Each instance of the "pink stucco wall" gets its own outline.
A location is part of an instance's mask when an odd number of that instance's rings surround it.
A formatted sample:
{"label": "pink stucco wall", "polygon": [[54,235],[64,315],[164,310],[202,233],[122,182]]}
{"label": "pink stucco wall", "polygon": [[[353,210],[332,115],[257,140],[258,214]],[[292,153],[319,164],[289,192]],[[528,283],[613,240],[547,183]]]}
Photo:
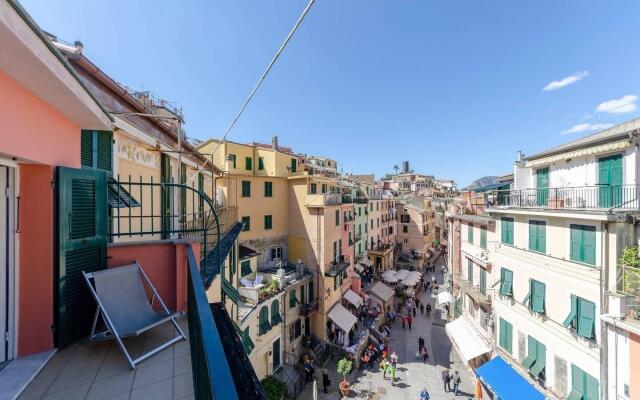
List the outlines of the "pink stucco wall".
{"label": "pink stucco wall", "polygon": [[0,135],[0,153],[9,156],[34,162],[51,165],[62,165],[70,167],[80,167],[80,128],[51,106],[30,92],[9,76],[0,70],[0,118],[3,126]]}

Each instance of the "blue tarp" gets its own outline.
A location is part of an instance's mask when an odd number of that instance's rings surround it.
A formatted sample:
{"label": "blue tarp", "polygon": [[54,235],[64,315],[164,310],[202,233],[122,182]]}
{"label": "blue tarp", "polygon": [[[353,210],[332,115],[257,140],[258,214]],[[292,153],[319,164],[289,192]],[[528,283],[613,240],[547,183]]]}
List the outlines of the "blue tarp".
{"label": "blue tarp", "polygon": [[496,357],[484,364],[475,371],[481,381],[496,395],[498,400],[544,400],[545,396],[541,393],[530,383],[516,371],[500,356]]}

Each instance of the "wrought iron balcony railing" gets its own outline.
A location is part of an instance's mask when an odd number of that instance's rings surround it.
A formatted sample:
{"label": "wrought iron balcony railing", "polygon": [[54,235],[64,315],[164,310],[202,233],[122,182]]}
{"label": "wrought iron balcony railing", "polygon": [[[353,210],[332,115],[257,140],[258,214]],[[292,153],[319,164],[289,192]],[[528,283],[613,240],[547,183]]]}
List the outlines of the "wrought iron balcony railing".
{"label": "wrought iron balcony railing", "polygon": [[484,193],[484,197],[487,207],[526,208],[575,209],[614,209],[635,210],[640,209],[640,185],[620,185],[616,186],[604,185],[591,186],[524,189],[520,190],[501,190]]}

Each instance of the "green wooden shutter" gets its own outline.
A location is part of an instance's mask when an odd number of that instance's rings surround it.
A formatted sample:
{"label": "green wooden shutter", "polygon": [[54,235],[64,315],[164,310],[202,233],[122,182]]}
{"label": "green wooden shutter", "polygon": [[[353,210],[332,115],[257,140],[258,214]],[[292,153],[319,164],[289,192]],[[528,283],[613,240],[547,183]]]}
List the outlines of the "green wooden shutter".
{"label": "green wooden shutter", "polygon": [[282,320],[279,310],[279,302],[277,299],[272,302],[271,307],[271,326],[273,327],[278,325]]}
{"label": "green wooden shutter", "polygon": [[539,221],[529,220],[529,249],[533,251],[546,252],[546,223],[543,221]]}
{"label": "green wooden shutter", "polygon": [[596,247],[596,234],[594,226],[582,226],[582,247],[581,258],[582,262],[593,265],[595,265]]}
{"label": "green wooden shutter", "polygon": [[249,181],[242,181],[242,197],[250,197],[251,195],[251,182]]}
{"label": "green wooden shutter", "polygon": [[250,218],[250,216],[243,216],[241,219],[241,221],[243,225],[242,231],[250,231],[251,227]]}
{"label": "green wooden shutter", "polygon": [[259,335],[262,335],[267,333],[271,328],[271,326],[269,322],[269,311],[267,307],[268,306],[262,306],[262,307],[259,313]]}
{"label": "green wooden shutter", "polygon": [[578,297],[577,312],[577,334],[582,337],[590,339],[595,339],[595,303],[579,298]]}
{"label": "green wooden shutter", "polygon": [[468,235],[467,240],[468,242],[473,244],[473,239],[474,241],[473,234],[473,224],[468,224],[467,230]]}
{"label": "green wooden shutter", "polygon": [[297,172],[297,160],[294,158],[292,158],[291,161],[291,172]]}
{"label": "green wooden shutter", "polygon": [[536,171],[536,200],[538,206],[546,206],[548,201],[549,181],[549,168],[543,168]]}
{"label": "green wooden shutter", "polygon": [[566,318],[563,322],[563,326],[568,327],[574,325],[577,315],[577,296],[573,295],[571,295],[571,307],[570,312]]}
{"label": "green wooden shutter", "polygon": [[93,317],[95,313],[96,303],[86,285],[82,272],[91,272],[106,269],[107,199],[107,178],[104,171],[58,167],[56,171],[56,182],[58,213],[57,233],[58,237],[58,259],[56,271],[56,282],[54,322],[54,338],[56,346],[62,348],[89,334]]}
{"label": "green wooden shutter", "polygon": [[81,130],[81,166],[86,167],[93,168],[94,164],[94,136],[93,131],[85,130]]}
{"label": "green wooden shutter", "polygon": [[258,160],[259,161],[258,164],[259,164],[258,167],[259,170],[264,170],[264,159],[263,157],[259,157]]}
{"label": "green wooden shutter", "polygon": [[272,365],[274,370],[280,366],[280,340],[279,338],[274,341],[272,350],[272,354],[273,360]]}
{"label": "green wooden shutter", "polygon": [[96,137],[96,168],[107,172],[110,174],[112,171],[112,155],[113,151],[112,146],[112,132],[106,131],[98,131],[95,133]]}
{"label": "green wooden shutter", "polygon": [[265,182],[264,183],[264,196],[267,197],[272,197],[272,182],[268,181],[267,181]]}
{"label": "green wooden shutter", "polygon": [[488,248],[487,247],[487,229],[485,226],[481,226],[480,237],[480,246],[484,249]]}
{"label": "green wooden shutter", "polygon": [[467,278],[468,276],[468,281],[473,284],[473,263],[471,259],[467,259],[467,267],[468,271]]}
{"label": "green wooden shutter", "polygon": [[545,293],[546,291],[545,284],[541,282],[535,280],[531,280],[530,285],[531,283],[531,294],[532,292],[531,301],[531,308],[534,312],[541,313],[545,313]]}
{"label": "green wooden shutter", "polygon": [[272,229],[272,215],[265,215],[264,218],[264,229],[268,230],[271,229]]}
{"label": "green wooden shutter", "polygon": [[296,306],[298,302],[297,299],[295,290],[291,290],[289,293],[289,307],[292,308]]}
{"label": "green wooden shutter", "polygon": [[486,270],[482,268],[480,268],[480,279],[479,288],[480,292],[482,295],[486,295]]}
{"label": "green wooden shutter", "polygon": [[508,353],[512,353],[512,325],[504,319],[500,318],[500,346],[508,352]]}
{"label": "green wooden shutter", "polygon": [[585,395],[584,400],[599,400],[599,383],[597,379],[586,373],[584,373],[585,389]]}
{"label": "green wooden shutter", "polygon": [[514,220],[511,218],[502,217],[501,222],[501,239],[502,243],[509,244],[513,245],[513,230]]}
{"label": "green wooden shutter", "polygon": [[536,358],[535,362],[531,367],[530,371],[533,376],[537,378],[544,370],[546,366],[546,346],[536,340]]}
{"label": "green wooden shutter", "polygon": [[571,224],[570,227],[570,259],[574,261],[581,261],[582,237],[581,225]]}
{"label": "green wooden shutter", "polygon": [[252,158],[250,157],[245,157],[245,170],[250,171],[252,171]]}
{"label": "green wooden shutter", "polygon": [[501,286],[500,293],[505,296],[511,296],[512,294],[513,276],[513,272],[507,269],[503,268],[502,267],[501,274]]}
{"label": "green wooden shutter", "polygon": [[525,369],[529,370],[530,368],[534,363],[536,358],[537,353],[537,342],[533,337],[529,336],[528,337],[528,348],[527,357],[523,360],[522,365]]}

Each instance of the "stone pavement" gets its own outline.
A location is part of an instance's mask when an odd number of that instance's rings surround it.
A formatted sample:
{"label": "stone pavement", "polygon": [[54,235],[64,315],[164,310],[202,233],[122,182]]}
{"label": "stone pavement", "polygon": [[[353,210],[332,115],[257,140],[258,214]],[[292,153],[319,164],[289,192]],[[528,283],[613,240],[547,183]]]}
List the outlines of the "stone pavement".
{"label": "stone pavement", "polygon": [[[440,317],[439,309],[428,318],[418,312],[412,323],[412,330],[403,330],[400,321],[396,322],[391,331],[390,348],[396,352],[399,358],[395,385],[391,385],[389,378],[383,380],[382,373],[376,365],[371,371],[354,371],[348,378],[351,383],[351,392],[348,398],[394,399],[419,399],[419,393],[425,386],[429,392],[432,400],[449,399],[467,400],[474,397],[475,379],[471,370],[464,366],[453,347],[444,327],[445,323]],[[336,373],[337,360],[329,360],[326,367],[331,378],[331,384],[328,395],[322,392],[321,368],[316,369],[318,395],[318,400],[339,399],[340,395],[337,386],[341,378]],[[459,395],[457,397],[451,392],[444,391],[441,373],[447,367],[452,372],[458,370],[462,378]],[[428,350],[429,358],[426,364],[415,356],[420,335],[424,338]],[[421,301],[430,303],[435,310],[435,297],[428,292],[420,291],[419,296]],[[309,382],[299,399],[313,399],[313,385]],[[440,285],[444,279],[440,271],[443,260],[441,256],[437,263],[435,275]],[[362,390],[374,394],[370,398],[365,394],[359,396],[355,393]],[[431,279],[431,274],[426,274],[426,279]]]}

